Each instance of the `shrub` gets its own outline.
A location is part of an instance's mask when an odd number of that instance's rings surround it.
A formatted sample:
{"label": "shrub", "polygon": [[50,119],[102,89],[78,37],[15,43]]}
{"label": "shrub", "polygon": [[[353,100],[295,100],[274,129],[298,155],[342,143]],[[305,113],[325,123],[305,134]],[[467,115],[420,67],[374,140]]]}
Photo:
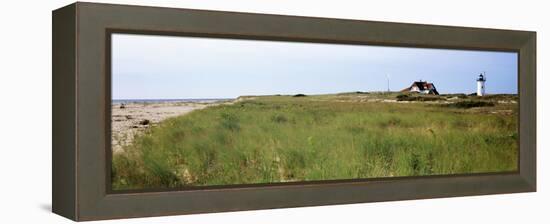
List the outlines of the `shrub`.
{"label": "shrub", "polygon": [[397,95],[396,97],[398,101],[402,101],[405,100],[410,97],[409,95],[405,94],[399,94],[401,95]]}
{"label": "shrub", "polygon": [[288,120],[285,116],[281,114],[276,114],[278,115],[274,115],[271,119],[273,122],[280,123],[284,123],[288,121]]}
{"label": "shrub", "polygon": [[462,93],[457,93],[459,94],[444,94],[440,95],[440,97],[451,98],[457,97],[455,98],[464,99],[469,97],[467,95]]}
{"label": "shrub", "polygon": [[295,94],[297,95],[293,95],[293,97],[306,97],[306,95],[304,94]]}
{"label": "shrub", "polygon": [[413,96],[405,94],[401,94],[397,96],[396,95],[397,101],[432,101],[445,100],[445,99],[438,96],[429,95],[423,96]]}
{"label": "shrub", "polygon": [[232,131],[238,131],[240,128],[239,121],[238,117],[234,114],[230,113],[225,113],[225,112],[221,114],[221,121],[220,123],[222,127],[228,129]]}
{"label": "shrub", "polygon": [[481,107],[494,106],[494,103],[490,102],[482,101],[462,101],[458,102],[446,105],[446,106],[451,107],[466,109],[476,107]]}

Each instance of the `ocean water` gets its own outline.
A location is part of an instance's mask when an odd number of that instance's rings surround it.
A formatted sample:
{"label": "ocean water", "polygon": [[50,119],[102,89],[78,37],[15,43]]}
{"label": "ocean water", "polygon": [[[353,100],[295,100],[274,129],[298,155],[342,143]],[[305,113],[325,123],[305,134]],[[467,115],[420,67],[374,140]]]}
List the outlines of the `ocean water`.
{"label": "ocean water", "polygon": [[112,104],[118,104],[125,103],[123,104],[136,103],[163,103],[168,102],[172,103],[181,102],[205,103],[214,103],[235,100],[231,98],[218,98],[216,99],[112,99]]}

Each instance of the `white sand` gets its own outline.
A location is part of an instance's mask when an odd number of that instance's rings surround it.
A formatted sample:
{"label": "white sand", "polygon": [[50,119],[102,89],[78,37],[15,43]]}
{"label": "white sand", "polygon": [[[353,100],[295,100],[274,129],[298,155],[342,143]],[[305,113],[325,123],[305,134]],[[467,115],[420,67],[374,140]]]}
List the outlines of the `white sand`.
{"label": "white sand", "polygon": [[[134,135],[142,133],[149,128],[168,118],[183,115],[197,109],[202,109],[214,105],[218,105],[221,103],[198,103],[176,102],[168,102],[164,103],[133,103],[125,104],[123,109],[121,107],[121,103],[112,104],[112,149],[114,153],[117,153],[123,151],[123,146],[131,144],[134,138]],[[149,120],[149,124],[142,124],[145,120]]]}

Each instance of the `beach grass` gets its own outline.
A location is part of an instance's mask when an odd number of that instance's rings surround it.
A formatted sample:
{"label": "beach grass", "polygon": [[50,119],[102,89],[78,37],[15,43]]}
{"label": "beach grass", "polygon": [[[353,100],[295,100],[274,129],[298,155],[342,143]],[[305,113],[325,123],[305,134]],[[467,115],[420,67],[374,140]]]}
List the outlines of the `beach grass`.
{"label": "beach grass", "polygon": [[517,103],[497,103],[510,98],[517,101],[517,96],[504,96],[499,98],[461,97],[451,103],[439,103],[447,100],[453,96],[440,96],[441,100],[421,100],[413,102],[396,101],[398,94],[368,93],[351,93],[294,97],[290,96],[260,96],[244,98],[232,104],[225,104],[194,111],[185,115],[168,119],[135,138],[132,144],[125,147],[123,152],[114,154],[112,162],[112,181],[114,190],[263,183],[405,176],[458,174],[511,171],[516,170],[518,156]]}

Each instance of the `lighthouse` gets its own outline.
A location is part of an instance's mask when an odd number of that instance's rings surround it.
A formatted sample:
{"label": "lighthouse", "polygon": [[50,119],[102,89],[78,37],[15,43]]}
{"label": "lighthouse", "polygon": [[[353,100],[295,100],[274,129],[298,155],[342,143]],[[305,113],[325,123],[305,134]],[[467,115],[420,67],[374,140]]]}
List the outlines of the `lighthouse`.
{"label": "lighthouse", "polygon": [[484,96],[485,94],[485,83],[486,79],[483,73],[481,74],[480,74],[477,80],[477,96]]}

